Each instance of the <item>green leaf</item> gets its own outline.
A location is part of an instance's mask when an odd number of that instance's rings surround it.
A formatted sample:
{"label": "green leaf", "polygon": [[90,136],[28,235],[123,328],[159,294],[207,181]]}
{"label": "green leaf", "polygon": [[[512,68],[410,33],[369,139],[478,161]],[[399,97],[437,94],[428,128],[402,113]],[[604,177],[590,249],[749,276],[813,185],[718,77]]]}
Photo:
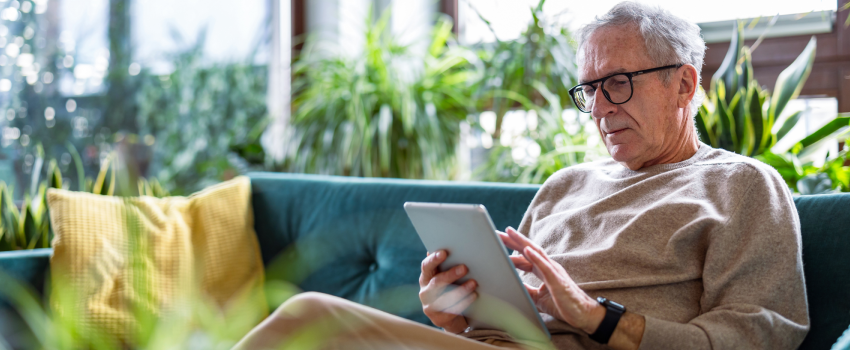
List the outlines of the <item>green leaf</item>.
{"label": "green leaf", "polygon": [[718,91],[720,96],[725,99],[726,104],[731,103],[734,92],[738,90],[739,75],[737,68],[741,50],[743,49],[743,24],[740,22],[733,26],[730,45],[728,50],[719,68],[712,78],[712,85],[723,85],[723,89]]}
{"label": "green leaf", "polygon": [[723,136],[725,139],[721,144],[724,149],[737,153],[740,153],[740,145],[739,130],[743,130],[744,124],[738,124],[738,118],[735,114],[735,112],[741,99],[741,93],[739,91],[734,94],[728,107],[729,108],[721,108],[717,109],[719,115],[718,116],[722,122],[721,125],[724,129]]}
{"label": "green leaf", "polygon": [[88,190],[85,184],[85,177],[84,166],[81,158],[76,148],[73,144],[69,141],[66,146],[74,162],[77,174],[78,187],[77,191],[82,191],[87,192]]}
{"label": "green leaf", "polygon": [[802,115],[802,111],[797,111],[788,116],[788,117],[776,133],[777,141],[782,139],[797,123]]}
{"label": "green leaf", "polygon": [[696,125],[699,135],[700,141],[704,143],[709,145],[716,146],[713,135],[707,125],[708,125],[709,112],[704,104],[699,107],[697,111],[696,121]]}
{"label": "green leaf", "polygon": [[824,194],[832,192],[832,182],[828,174],[824,173],[817,173],[819,174],[809,175],[804,177],[797,182],[797,189],[801,195],[805,195]]}
{"label": "green leaf", "polygon": [[6,241],[6,243],[10,249],[18,249],[23,244],[20,220],[20,214],[14,203],[12,189],[6,186],[2,194],[3,196],[0,200],[0,213],[2,213],[2,218]]}
{"label": "green leaf", "polygon": [[750,48],[746,46],[744,46],[741,51],[736,70],[739,73],[738,78],[738,85],[739,89],[747,89],[751,88],[751,82],[753,82],[753,72],[751,52],[752,52]]}
{"label": "green leaf", "polygon": [[797,97],[802,89],[804,84],[810,73],[813,65],[816,51],[816,37],[813,35],[806,47],[795,60],[795,61],[779,74],[772,96],[768,112],[772,120],[777,120],[789,101]]}
{"label": "green leaf", "polygon": [[61,189],[62,187],[62,175],[60,170],[55,160],[51,160],[48,164],[47,173],[47,187]]}
{"label": "green leaf", "polygon": [[31,188],[30,195],[35,196],[39,184],[39,180],[44,160],[44,152],[43,148],[41,144],[36,144],[36,154],[35,161],[33,164],[32,168],[31,183],[30,181]]}
{"label": "green leaf", "polygon": [[748,155],[747,150],[749,148],[747,144],[747,135],[749,130],[747,122],[745,94],[746,90],[742,89],[734,94],[729,110],[733,121],[732,126],[732,131],[734,136],[733,141],[736,153]]}
{"label": "green leaf", "polygon": [[445,49],[446,42],[452,34],[453,21],[445,15],[438,18],[437,22],[434,26],[431,45],[429,49],[429,52],[432,57],[438,57]]}
{"label": "green leaf", "polygon": [[92,193],[102,195],[108,195],[110,196],[114,194],[115,186],[115,174],[114,167],[115,167],[113,159],[114,155],[109,155],[102,163],[97,178],[92,186]]}
{"label": "green leaf", "polygon": [[832,135],[850,124],[850,117],[846,114],[841,114],[836,118],[825,125],[799,142],[800,145],[804,148],[808,147]]}
{"label": "green leaf", "polygon": [[748,99],[749,105],[748,111],[752,127],[752,131],[754,139],[753,142],[754,145],[752,155],[757,155],[762,153],[770,134],[770,129],[766,127],[767,122],[764,117],[760,96],[760,92],[756,83],[754,81],[750,83],[749,95]]}
{"label": "green leaf", "polygon": [[38,223],[36,222],[36,218],[33,211],[28,203],[25,203],[22,209],[22,226],[23,242],[22,246],[26,247],[26,249],[34,249],[36,246],[40,237],[40,232]]}

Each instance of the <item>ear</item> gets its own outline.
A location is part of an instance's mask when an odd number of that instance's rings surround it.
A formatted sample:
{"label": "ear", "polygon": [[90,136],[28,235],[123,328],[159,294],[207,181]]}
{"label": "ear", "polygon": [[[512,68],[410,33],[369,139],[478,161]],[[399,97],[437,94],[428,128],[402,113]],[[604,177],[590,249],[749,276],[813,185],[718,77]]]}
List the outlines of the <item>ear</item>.
{"label": "ear", "polygon": [[687,64],[679,68],[680,73],[675,76],[681,77],[678,83],[679,89],[678,88],[677,104],[678,108],[687,108],[689,103],[692,101],[698,88],[698,74],[696,69],[693,65]]}

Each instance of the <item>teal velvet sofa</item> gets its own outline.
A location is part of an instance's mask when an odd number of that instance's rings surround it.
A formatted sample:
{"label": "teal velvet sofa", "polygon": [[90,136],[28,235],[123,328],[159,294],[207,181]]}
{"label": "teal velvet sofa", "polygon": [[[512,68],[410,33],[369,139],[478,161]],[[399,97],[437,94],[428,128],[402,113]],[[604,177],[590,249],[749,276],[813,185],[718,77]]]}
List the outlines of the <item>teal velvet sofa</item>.
{"label": "teal velvet sofa", "polygon": [[[492,183],[471,183],[357,178],[271,173],[250,173],[255,224],[269,283],[283,280],[296,284],[303,290],[327,293],[379,308],[418,322],[431,324],[422,312],[417,295],[419,267],[426,252],[401,206],[407,201],[469,203],[485,204],[497,227],[517,226],[539,186]],[[795,202],[801,219],[804,265],[812,328],[800,349],[829,349],[850,324],[850,214],[850,194],[796,197]],[[50,249],[0,254],[0,269],[41,292],[48,275]],[[8,307],[0,307],[0,334],[14,343],[24,327]]]}

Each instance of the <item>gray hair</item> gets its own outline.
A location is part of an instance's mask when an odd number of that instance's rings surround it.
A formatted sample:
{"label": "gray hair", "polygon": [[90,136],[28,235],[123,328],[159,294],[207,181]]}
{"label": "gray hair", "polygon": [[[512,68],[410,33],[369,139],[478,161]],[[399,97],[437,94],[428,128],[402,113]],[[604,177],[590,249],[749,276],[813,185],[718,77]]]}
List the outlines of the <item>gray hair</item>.
{"label": "gray hair", "polygon": [[[647,5],[629,1],[625,1],[618,4],[605,14],[601,16],[597,16],[594,21],[577,30],[578,48],[577,52],[581,52],[583,46],[595,30],[600,28],[632,24],[637,26],[645,42],[645,46],[649,57],[658,66],[674,64],[689,64],[695,66],[697,73],[697,86],[699,86],[706,47],[697,25],[674,15],[660,7]],[[695,116],[696,110],[704,97],[697,88],[697,92],[690,104],[692,116]],[[659,76],[665,84],[669,83],[672,75],[672,70],[661,71]]]}

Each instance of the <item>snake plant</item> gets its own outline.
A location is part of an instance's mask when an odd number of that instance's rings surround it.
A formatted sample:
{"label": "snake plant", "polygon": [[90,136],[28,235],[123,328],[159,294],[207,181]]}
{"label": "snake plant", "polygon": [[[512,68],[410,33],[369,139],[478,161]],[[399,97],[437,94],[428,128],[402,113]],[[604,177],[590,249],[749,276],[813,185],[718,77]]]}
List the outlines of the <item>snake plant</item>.
{"label": "snake plant", "polygon": [[801,111],[787,112],[785,106],[799,95],[813,66],[816,49],[816,39],[814,35],[800,54],[778,77],[772,92],[763,89],[753,77],[752,48],[743,44],[743,22],[734,27],[730,46],[721,66],[711,79],[711,86],[707,97],[697,111],[696,124],[701,141],[716,148],[722,148],[742,155],[754,157],[776,168],[791,189],[802,194],[810,194],[836,191],[850,191],[850,168],[844,165],[848,154],[843,151],[830,155],[823,166],[815,166],[813,161],[805,161],[827,142],[836,142],[836,138],[843,136],[850,121],[850,114],[841,114],[815,132],[799,141],[788,151],[773,149],[779,140],[784,139],[802,117]]}
{"label": "snake plant", "polygon": [[[0,251],[42,248],[48,248],[53,235],[49,218],[49,209],[47,205],[47,188],[70,188],[69,184],[63,182],[63,177],[56,160],[48,160],[44,179],[40,181],[41,169],[34,169],[32,183],[38,184],[31,192],[24,195],[22,203],[18,207],[14,200],[14,187],[7,185],[4,181],[0,181]],[[88,178],[80,183],[78,190],[95,194],[112,196],[116,194],[116,182],[117,164],[113,153],[102,162],[100,170],[95,179]],[[139,195],[159,197],[165,197],[170,195],[157,180],[140,178],[137,184]],[[36,164],[43,164],[44,152],[38,147]],[[76,150],[69,143],[69,150],[72,154],[76,154]],[[77,161],[80,157],[74,157]]]}

